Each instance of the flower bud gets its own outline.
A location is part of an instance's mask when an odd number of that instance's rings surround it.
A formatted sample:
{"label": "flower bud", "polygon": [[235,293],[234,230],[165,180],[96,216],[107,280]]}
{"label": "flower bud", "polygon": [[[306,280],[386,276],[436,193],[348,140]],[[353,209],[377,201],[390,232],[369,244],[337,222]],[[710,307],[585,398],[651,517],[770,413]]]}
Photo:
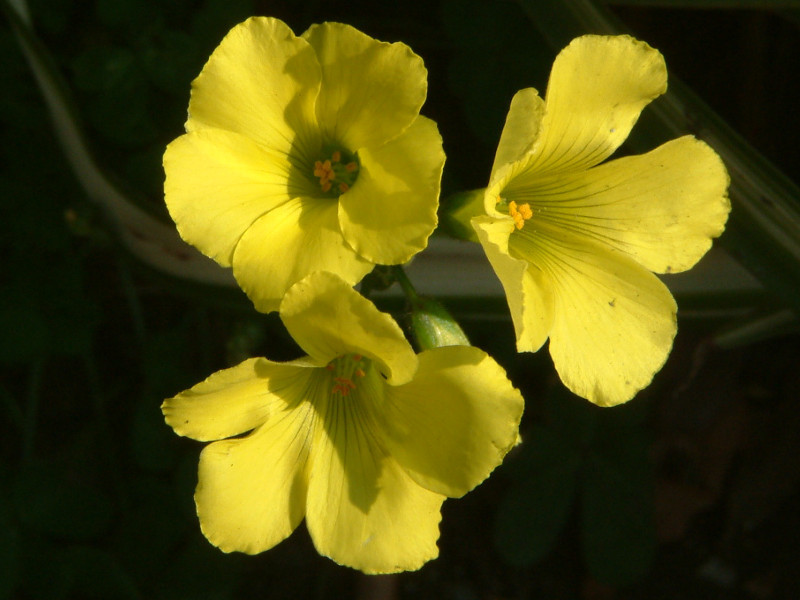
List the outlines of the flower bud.
{"label": "flower bud", "polygon": [[470,345],[468,338],[460,326],[448,311],[438,301],[428,298],[419,297],[412,308],[411,323],[413,335],[420,351],[439,347],[459,345]]}

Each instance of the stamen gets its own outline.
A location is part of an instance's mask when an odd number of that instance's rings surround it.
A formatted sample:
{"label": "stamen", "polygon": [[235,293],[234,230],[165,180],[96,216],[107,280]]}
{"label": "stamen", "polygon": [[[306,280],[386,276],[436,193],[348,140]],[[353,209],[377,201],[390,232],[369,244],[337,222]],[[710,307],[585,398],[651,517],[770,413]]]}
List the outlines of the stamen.
{"label": "stamen", "polygon": [[346,397],[350,395],[357,387],[355,381],[356,378],[362,378],[366,376],[366,371],[369,366],[369,361],[364,359],[361,355],[355,354],[341,356],[335,359],[324,368],[334,372],[331,394]]}
{"label": "stamen", "polygon": [[336,197],[350,190],[358,177],[359,166],[357,157],[344,150],[338,148],[334,149],[328,147],[321,159],[314,162],[313,175],[318,178],[321,190],[325,193],[330,193],[331,197]]}
{"label": "stamen", "polygon": [[531,219],[533,215],[532,210],[527,202],[518,206],[516,202],[510,201],[508,204],[508,213],[514,221],[516,228],[520,230],[524,227],[525,221]]}
{"label": "stamen", "polygon": [[356,388],[355,384],[351,380],[344,377],[334,377],[334,385],[332,389],[332,393],[338,393],[344,396],[348,396],[352,390]]}

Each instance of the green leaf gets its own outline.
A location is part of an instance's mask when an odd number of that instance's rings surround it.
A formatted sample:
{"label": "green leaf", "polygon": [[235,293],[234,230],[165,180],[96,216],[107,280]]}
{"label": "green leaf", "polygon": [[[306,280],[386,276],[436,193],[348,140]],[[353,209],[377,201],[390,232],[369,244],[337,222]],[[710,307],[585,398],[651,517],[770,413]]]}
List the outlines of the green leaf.
{"label": "green leaf", "polygon": [[[656,543],[652,489],[649,479],[642,476],[642,468],[634,469],[604,456],[598,452],[592,452],[585,466],[582,487],[582,530],[583,553],[590,572],[598,580],[613,586],[625,586],[637,582],[649,571],[654,555]],[[639,453],[639,457],[646,459],[646,453]]]}
{"label": "green leaf", "polygon": [[800,0],[610,0],[607,4],[625,6],[648,7],[670,9],[722,10],[744,9],[755,10],[778,10],[800,8]]}
{"label": "green leaf", "polygon": [[[197,521],[193,512],[189,516],[182,514],[181,505],[185,498],[191,498],[191,488],[177,493],[172,485],[154,477],[138,477],[127,482],[126,490],[130,503],[129,508],[122,514],[114,532],[112,547],[122,566],[135,577],[137,581],[146,581],[158,578],[165,565],[169,564],[173,554],[180,545],[188,530],[195,531],[197,527]],[[198,457],[194,456],[194,463]]]}
{"label": "green leaf", "polygon": [[26,599],[35,600],[66,600],[69,596],[69,577],[66,566],[63,562],[60,546],[35,532],[28,530],[20,539],[20,569],[18,589],[24,590]]}
{"label": "green leaf", "polygon": [[95,6],[98,19],[103,26],[111,28],[138,30],[145,26],[152,21],[154,8],[150,3],[139,0],[95,0]]}
{"label": "green leaf", "polygon": [[70,593],[70,598],[83,598],[89,600],[104,600],[112,598],[116,600],[140,600],[140,596],[132,579],[120,566],[116,559],[107,552],[99,548],[87,546],[73,546],[64,548],[59,560],[64,566],[69,583]]}
{"label": "green leaf", "polygon": [[506,562],[515,566],[528,566],[544,557],[554,544],[570,513],[576,489],[581,458],[577,449],[553,431],[536,425],[524,438],[520,455],[507,462],[507,472],[514,477],[514,481],[499,504],[494,529],[494,543],[499,553]]}
{"label": "green leaf", "polygon": [[654,513],[653,468],[649,458],[651,438],[647,425],[650,404],[643,397],[616,407],[599,409],[596,415],[595,436],[585,458],[582,473],[582,529],[583,554],[590,571],[595,578],[610,585],[623,586],[636,582],[648,572],[653,559],[656,543]]}
{"label": "green leaf", "polygon": [[580,448],[586,448],[593,443],[596,433],[598,416],[603,414],[606,409],[597,406],[588,401],[573,394],[561,385],[557,385],[545,398],[545,416],[548,426],[558,433],[565,440],[574,446]]}
{"label": "green leaf", "polygon": [[44,356],[49,346],[50,338],[46,322],[39,310],[29,305],[6,302],[4,297],[0,302],[0,362],[7,363],[28,362]]}
{"label": "green leaf", "polygon": [[190,537],[176,552],[172,554],[160,577],[154,600],[195,600],[199,598],[206,600],[230,600],[239,585],[243,568],[253,559],[238,553],[223,554],[198,533]]}
{"label": "green leaf", "polygon": [[111,523],[114,510],[111,500],[105,491],[84,475],[67,472],[62,467],[51,464],[29,465],[21,471],[13,486],[13,498],[18,518],[23,525],[35,531],[76,540],[96,538],[107,531]]}
{"label": "green leaf", "polygon": [[[19,532],[13,514],[12,505],[4,492],[0,492],[0,600],[10,599],[17,585],[18,573],[20,567]],[[5,476],[2,481],[5,485]]]}
{"label": "green leaf", "polygon": [[149,471],[159,472],[167,470],[174,466],[177,459],[176,450],[177,438],[165,423],[160,408],[161,399],[148,394],[137,403],[133,417],[131,427],[129,448],[134,461],[138,466]]}
{"label": "green leaf", "polygon": [[448,82],[454,94],[462,99],[466,119],[476,138],[486,143],[489,148],[495,148],[513,95],[518,89],[529,86],[548,72],[550,55],[539,36],[531,36],[523,14],[515,3],[497,2],[486,2],[482,0],[446,0],[441,7],[446,32],[455,46],[449,69]]}
{"label": "green leaf", "polygon": [[[148,44],[141,49],[141,60],[145,71],[150,81],[164,91],[187,99],[191,82],[199,73],[205,60],[195,39],[183,32],[177,31],[163,31]],[[185,105],[181,108],[185,112]],[[181,119],[175,123],[182,123]]]}
{"label": "green leaf", "polygon": [[199,9],[194,12],[192,20],[192,37],[209,46],[208,54],[220,41],[230,28],[249,17],[254,13],[252,0],[206,0]]}

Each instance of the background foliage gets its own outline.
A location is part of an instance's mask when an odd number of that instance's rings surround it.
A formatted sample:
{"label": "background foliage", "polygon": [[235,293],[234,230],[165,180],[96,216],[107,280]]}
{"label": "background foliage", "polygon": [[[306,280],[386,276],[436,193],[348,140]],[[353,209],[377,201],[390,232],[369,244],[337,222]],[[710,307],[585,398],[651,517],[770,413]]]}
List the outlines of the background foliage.
{"label": "background foliage", "polygon": [[[241,293],[171,282],[126,255],[73,176],[56,141],[41,97],[6,19],[0,28],[0,282],[0,599],[137,598],[368,598],[361,576],[316,555],[302,525],[288,541],[261,556],[223,555],[199,534],[192,499],[199,444],[177,438],[161,419],[159,403],[218,369],[255,354],[282,361],[299,353],[276,319],[256,314]],[[600,410],[564,392],[545,353],[519,356],[513,350],[511,325],[502,312],[462,322],[474,343],[495,355],[527,398],[522,445],[486,483],[463,499],[445,503],[440,560],[393,580],[385,597],[467,600],[497,598],[800,598],[800,500],[798,338],[789,331],[728,351],[711,343],[720,329],[747,311],[683,314],[674,356],[652,386],[625,407]],[[334,1],[178,0],[38,0],[29,4],[36,32],[52,54],[99,162],[146,210],[163,217],[161,156],[166,143],[182,132],[190,83],[228,28],[252,14],[276,15],[299,32],[315,21],[345,21],[380,39],[405,41],[425,59],[431,89],[423,113],[439,122],[448,156],[443,193],[484,186],[510,98],[516,90],[531,85],[542,91],[555,52],[541,31],[557,31],[559,24],[534,15],[530,3],[481,0]],[[800,83],[793,61],[799,46],[797,10],[722,9],[743,3],[708,2],[709,11],[632,2],[613,8],[615,16],[666,56],[672,74],[679,76],[779,168],[794,175],[800,166],[795,105]],[[767,287],[752,306],[782,308],[782,296]]]}

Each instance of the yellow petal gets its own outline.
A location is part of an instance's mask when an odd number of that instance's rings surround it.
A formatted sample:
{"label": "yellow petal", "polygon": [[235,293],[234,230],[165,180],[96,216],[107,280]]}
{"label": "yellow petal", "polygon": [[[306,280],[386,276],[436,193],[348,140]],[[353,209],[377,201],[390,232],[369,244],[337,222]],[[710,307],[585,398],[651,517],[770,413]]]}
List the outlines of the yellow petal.
{"label": "yellow petal", "polygon": [[553,318],[553,298],[551,288],[546,275],[539,266],[528,261],[511,255],[509,251],[509,237],[516,227],[510,218],[495,219],[488,217],[477,217],[471,221],[489,261],[503,286],[517,337],[517,347],[519,351],[537,351],[548,338]]}
{"label": "yellow petal", "polygon": [[[495,180],[499,170],[507,165],[520,159],[526,154],[531,151],[538,137],[545,106],[544,102],[535,89],[531,88],[519,90],[513,97],[500,139],[491,172],[489,185],[491,186]],[[487,210],[491,212],[494,208],[493,203]]]}
{"label": "yellow petal", "polygon": [[282,390],[283,401],[270,415],[268,420],[247,437],[211,443],[201,452],[195,501],[202,531],[210,542],[225,552],[237,551],[253,554],[269,549],[290,535],[304,517],[308,478],[308,458],[315,415],[310,403],[303,401],[303,392],[314,369],[302,369],[291,388]]}
{"label": "yellow petal", "polygon": [[428,489],[452,497],[460,497],[482,482],[503,459],[508,450],[515,445],[524,403],[520,392],[512,386],[504,371],[493,359],[477,348],[465,346],[451,346],[425,351],[419,355],[419,368],[413,380],[401,387],[386,386],[384,403],[375,408],[384,432],[387,450],[418,483]]}
{"label": "yellow petal", "polygon": [[586,171],[562,174],[556,177],[543,178],[525,190],[512,191],[507,187],[506,197],[519,203],[528,202],[537,209],[536,219],[542,220],[628,254],[649,270],[659,272],[679,272],[692,267],[710,247],[712,238],[722,233],[730,208],[727,192],[729,179],[722,161],[710,147],[689,135],[669,142],[644,155],[620,158]]}
{"label": "yellow petal", "polygon": [[361,403],[369,398],[333,396],[328,402],[318,403],[320,428],[314,440],[306,519],[308,529],[318,551],[338,563],[372,574],[414,570],[438,555],[437,541],[439,534],[440,508],[445,497],[418,486],[383,449],[376,435],[376,426]]}
{"label": "yellow petal", "polygon": [[526,162],[526,169],[538,172],[588,168],[601,162],[611,155],[625,140],[643,108],[666,90],[667,74],[664,60],[660,53],[644,43],[627,36],[604,36],[588,35],[574,39],[555,59],[547,87],[545,111],[538,140],[534,152]]}
{"label": "yellow petal", "polygon": [[347,25],[339,23],[322,23],[311,27],[302,35],[315,50],[322,69],[323,85],[317,103],[317,116],[320,126],[328,139],[342,144],[353,151],[369,146],[381,145],[399,134],[412,123],[417,116],[427,94],[427,72],[420,57],[404,44],[380,42]]}
{"label": "yellow petal", "polygon": [[202,382],[162,403],[162,411],[168,424],[180,435],[203,441],[217,440],[245,433],[263,424],[275,407],[276,402],[283,403],[276,395],[292,385],[304,365],[300,361],[277,364],[262,358],[253,358],[245,361],[234,367],[218,371]]}
{"label": "yellow petal", "polygon": [[168,145],[164,156],[165,182],[165,202],[182,238],[224,266],[230,266],[234,249],[241,236],[258,217],[293,197],[307,193],[308,181],[298,180],[290,175],[292,167],[288,157],[260,146],[245,136],[217,129],[205,129],[181,136]]}
{"label": "yellow petal", "polygon": [[192,86],[187,132],[209,127],[224,129],[241,134],[272,150],[293,156],[303,164],[313,164],[314,155],[319,149],[320,140],[315,115],[314,105],[321,83],[321,71],[314,51],[305,40],[298,38],[280,19],[254,17],[234,27],[215,50]]}
{"label": "yellow petal", "polygon": [[361,167],[356,184],[339,199],[339,222],[345,238],[353,249],[368,260],[381,264],[399,264],[407,262],[412,256],[426,247],[428,239],[436,226],[440,184],[445,157],[442,147],[442,141],[435,122],[419,116],[415,122],[398,137],[380,147],[362,149],[359,153]]}
{"label": "yellow petal", "polygon": [[400,384],[410,380],[417,368],[417,358],[399,326],[390,315],[381,312],[368,300],[352,289],[350,285],[331,273],[319,272],[308,276],[288,290],[280,308],[281,319],[296,342],[314,359],[322,365],[339,356],[347,354],[360,354],[376,362],[379,370],[391,383]]}
{"label": "yellow petal", "polygon": [[565,385],[575,393],[599,405],[610,406],[627,401],[650,382],[667,358],[676,330],[676,305],[669,291],[657,277],[621,253],[601,247],[562,230],[546,228],[540,225],[531,237],[520,234],[512,236],[510,247],[512,254],[525,257],[541,267],[547,273],[554,294],[554,315],[549,348],[555,367]]}
{"label": "yellow petal", "polygon": [[261,217],[245,232],[235,249],[233,259],[233,270],[236,280],[253,302],[258,311],[268,312],[277,310],[284,295],[289,287],[310,273],[317,271],[329,271],[338,275],[353,285],[372,269],[373,265],[358,255],[347,245],[339,229],[336,202],[329,199],[297,198],[283,204]]}

